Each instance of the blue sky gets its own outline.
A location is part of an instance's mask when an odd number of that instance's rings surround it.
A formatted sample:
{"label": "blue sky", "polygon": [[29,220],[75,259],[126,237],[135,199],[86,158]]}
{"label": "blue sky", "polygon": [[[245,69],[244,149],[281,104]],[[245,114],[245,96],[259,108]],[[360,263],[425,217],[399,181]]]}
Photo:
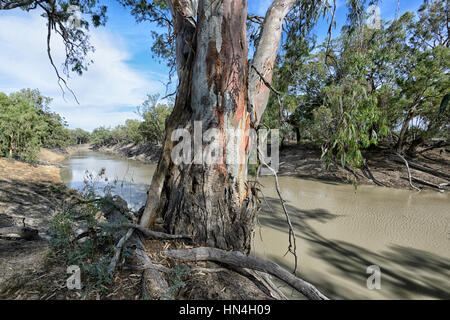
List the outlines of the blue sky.
{"label": "blue sky", "polygon": [[[136,107],[144,101],[147,94],[165,94],[165,84],[168,79],[169,70],[164,64],[153,58],[150,49],[152,42],[150,32],[155,27],[148,23],[137,24],[128,11],[113,1],[109,1],[107,26],[91,30],[91,42],[97,50],[92,56],[94,63],[82,77],[73,74],[68,82],[79,98],[80,105],[76,104],[73,98],[68,94],[63,98],[52,69],[47,57],[45,43],[46,30],[45,21],[38,12],[28,13],[18,10],[0,12],[0,92],[10,93],[25,88],[38,88],[43,94],[53,98],[51,106],[52,110],[64,116],[71,128],[79,127],[89,131],[101,125],[112,126],[123,123],[130,118],[137,119]],[[337,9],[336,16],[337,28],[332,31],[335,37],[346,21],[346,0],[337,0]],[[382,19],[390,20],[394,17],[397,0],[383,0],[380,5]],[[272,0],[249,0],[249,12],[263,16]],[[423,0],[400,0],[400,13],[417,10]],[[60,66],[63,61],[63,48],[60,41],[54,40],[52,46],[55,63]],[[328,24],[327,19],[322,19],[315,29],[319,40],[323,40],[327,36]]]}

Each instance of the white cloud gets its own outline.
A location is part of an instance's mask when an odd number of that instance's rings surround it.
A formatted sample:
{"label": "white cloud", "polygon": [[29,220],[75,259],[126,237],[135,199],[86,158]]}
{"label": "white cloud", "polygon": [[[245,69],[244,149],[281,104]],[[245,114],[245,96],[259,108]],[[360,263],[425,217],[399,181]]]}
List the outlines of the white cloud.
{"label": "white cloud", "polygon": [[[68,83],[76,94],[81,105],[76,104],[70,93],[66,91],[65,102],[57,82],[55,73],[48,59],[46,49],[46,20],[36,13],[15,12],[14,14],[2,12],[0,22],[0,92],[12,92],[24,88],[37,88],[45,95],[54,98],[51,108],[65,117],[71,128],[80,127],[90,130],[100,125],[113,126],[123,122],[128,118],[136,118],[135,114],[129,111],[120,112],[120,108],[139,105],[143,102],[147,93],[164,92],[164,87],[161,81],[165,81],[168,76],[149,72],[132,69],[126,62],[132,58],[124,40],[119,35],[108,32],[106,28],[91,30],[91,43],[95,48],[95,52],[91,55],[94,62],[84,74],[80,77],[74,74]],[[61,40],[53,34],[52,53],[56,67],[60,66],[64,59],[64,50]]]}

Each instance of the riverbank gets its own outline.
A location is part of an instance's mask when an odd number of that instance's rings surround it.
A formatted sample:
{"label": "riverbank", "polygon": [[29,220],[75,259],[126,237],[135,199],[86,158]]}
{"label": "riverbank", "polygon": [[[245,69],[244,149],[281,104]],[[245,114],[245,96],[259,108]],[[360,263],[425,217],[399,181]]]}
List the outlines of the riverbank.
{"label": "riverbank", "polygon": [[[64,218],[68,212],[73,212],[78,215],[83,211],[82,204],[75,205],[84,200],[79,193],[66,187],[61,180],[59,162],[49,162],[63,160],[75,151],[88,150],[88,145],[71,148],[66,152],[46,150],[41,150],[38,161],[49,163],[48,165],[34,165],[22,162],[0,158],[0,229],[13,228],[28,228],[38,232],[38,237],[34,239],[25,239],[18,234],[0,234],[0,299],[41,300],[92,299],[140,299],[140,272],[118,272],[110,285],[95,286],[95,282],[89,282],[87,275],[82,274],[83,286],[82,290],[69,290],[66,284],[67,278],[68,256],[77,255],[76,251],[67,251],[58,247],[56,241],[62,241],[70,243],[70,239],[56,239],[52,233],[56,223],[65,228],[76,228],[77,232],[82,232],[86,230],[83,223],[76,220],[71,221]],[[81,241],[75,248],[83,248]],[[96,214],[100,219],[104,219],[103,214]]]}
{"label": "riverbank", "polygon": [[[0,158],[0,228],[17,227],[31,228],[38,231],[39,239],[28,240],[22,239],[13,234],[0,237],[0,298],[25,298],[23,291],[13,293],[8,290],[15,288],[20,288],[28,281],[30,276],[36,273],[45,272],[48,258],[52,253],[49,242],[49,227],[51,219],[60,209],[61,204],[76,196],[75,192],[66,188],[61,180],[58,167],[53,165],[33,165],[17,161]],[[64,159],[64,157],[48,150],[42,150],[39,161],[46,161],[58,159]],[[30,299],[39,297],[30,293]],[[55,272],[51,269],[48,276]]]}
{"label": "riverbank", "polygon": [[[308,145],[287,144],[280,149],[280,161],[279,176],[288,176],[311,180],[346,184],[371,185],[401,189],[426,189],[444,192],[450,190],[450,154],[443,149],[435,149],[427,150],[423,148],[419,151],[416,158],[406,160],[424,167],[428,172],[418,169],[419,167],[410,167],[412,188],[409,179],[408,169],[404,161],[389,149],[385,148],[376,148],[365,152],[364,156],[367,160],[367,168],[360,169],[355,172],[349,168],[343,168],[339,165],[332,163],[328,169],[321,159],[321,149]],[[90,146],[91,149],[99,152],[117,155],[127,159],[137,160],[146,163],[157,163],[161,149],[157,146],[146,144],[118,144],[100,147]],[[430,173],[435,170],[434,174]]]}
{"label": "riverbank", "polygon": [[[313,181],[283,175],[279,179],[281,191],[297,237],[297,250],[300,276],[315,285],[332,299],[409,299],[448,298],[449,289],[443,284],[450,269],[447,236],[450,219],[448,209],[450,193],[440,193],[433,190],[414,191],[380,187],[373,185],[359,185],[356,190],[352,185],[335,182]],[[70,184],[82,180],[85,170],[96,173],[101,168],[106,168],[106,174],[111,182],[116,175],[125,181],[123,196],[130,203],[135,200],[142,205],[146,199],[145,188],[141,188],[141,184],[150,181],[156,166],[115,156],[94,152],[81,152],[64,162],[71,173],[63,180]],[[288,245],[288,236],[285,218],[272,177],[265,176],[260,178],[260,188],[263,194],[259,222],[254,239],[253,253],[262,258],[277,262],[288,270],[293,270],[294,266],[292,255],[284,255]],[[379,265],[383,271],[383,291],[368,290],[366,286],[365,269],[372,264]],[[158,256],[157,262],[167,263],[155,248],[149,248],[150,257]],[[190,297],[209,296],[200,290],[195,290]],[[286,287],[284,293],[290,298],[293,291]],[[421,263],[413,266],[408,262],[410,258]],[[122,196],[121,187],[116,192]],[[209,282],[202,287],[212,287]],[[291,298],[302,298],[300,294]]]}
{"label": "riverbank", "polygon": [[[412,189],[409,181],[408,168],[401,158],[388,148],[376,148],[363,154],[367,160],[368,168],[359,169],[355,172],[348,168],[342,168],[342,166],[332,163],[327,170],[321,158],[321,152],[319,149],[305,145],[292,145],[284,146],[280,153],[280,165],[279,176],[286,176],[296,177],[304,179],[338,183],[352,183],[356,181],[358,185],[376,185],[386,187],[401,189]],[[427,189],[441,191],[450,191],[449,185],[450,169],[450,154],[444,151],[437,149],[427,150],[421,153],[424,147],[418,154],[416,158],[412,159],[408,158],[413,186],[422,189]],[[420,169],[420,167],[424,167],[427,173]],[[414,164],[419,166],[413,167]]]}
{"label": "riverbank", "polygon": [[[218,272],[208,272],[209,268],[218,268],[215,263],[187,263],[193,269],[181,278],[171,278],[179,266],[178,262],[161,255],[162,250],[187,248],[184,242],[151,240],[145,242],[145,251],[168,270],[174,270],[167,273],[164,281],[167,285],[163,297],[151,286],[143,291],[143,277],[146,272],[117,270],[112,279],[108,280],[108,273],[105,268],[109,263],[110,255],[122,233],[105,228],[100,234],[113,237],[106,247],[104,241],[93,231],[102,228],[100,223],[135,213],[128,210],[125,202],[119,198],[98,206],[93,202],[82,197],[77,191],[68,188],[61,182],[60,169],[56,162],[48,165],[36,165],[0,158],[0,231],[13,228],[27,228],[37,231],[38,237],[31,239],[26,239],[15,233],[7,234],[0,232],[0,299],[41,300],[89,299],[128,300],[152,298],[155,292],[157,298],[198,299],[273,299],[268,293],[263,291],[247,276],[235,271],[222,269]],[[82,290],[71,290],[67,288],[67,267],[74,264],[82,266]],[[64,159],[58,151],[42,150],[39,162]],[[87,151],[89,146],[82,146],[69,151],[64,156],[82,150]],[[84,218],[91,215],[95,219],[88,223]],[[138,221],[128,217],[130,224]],[[179,283],[183,284],[184,289],[179,291]],[[89,229],[93,222],[96,227]]]}
{"label": "riverbank", "polygon": [[103,153],[119,155],[125,158],[133,160],[141,161],[145,163],[157,163],[159,159],[161,148],[155,145],[151,144],[136,144],[132,143],[130,144],[117,144],[105,146],[98,146],[92,145],[91,148],[92,150]]}

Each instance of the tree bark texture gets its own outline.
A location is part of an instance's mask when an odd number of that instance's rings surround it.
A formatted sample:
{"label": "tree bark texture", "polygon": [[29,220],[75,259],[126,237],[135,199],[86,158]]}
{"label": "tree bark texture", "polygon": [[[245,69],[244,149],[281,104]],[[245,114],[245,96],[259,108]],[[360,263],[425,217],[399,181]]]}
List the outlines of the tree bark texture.
{"label": "tree bark texture", "polygon": [[[146,207],[140,225],[149,228],[161,217],[167,233],[191,235],[197,244],[229,250],[236,250],[248,253],[255,222],[256,200],[247,184],[247,166],[250,150],[249,130],[256,127],[267,104],[269,90],[260,77],[256,78],[249,67],[246,23],[247,19],[247,0],[202,0],[196,1],[168,0],[172,11],[176,40],[177,64],[179,83],[174,109],[167,121],[162,153],[148,195]],[[294,1],[275,0],[268,12],[266,31],[262,31],[260,45],[252,62],[256,67],[260,67],[268,79],[272,78],[273,67],[281,38],[281,28],[284,18]],[[191,161],[175,164],[171,156],[179,141],[172,141],[172,132],[177,129],[183,129],[190,133],[192,150]],[[208,154],[213,145],[216,150],[217,162],[203,163],[203,155]],[[197,143],[210,128],[216,130],[217,141],[205,138],[202,144]],[[200,129],[195,124],[201,123]]]}

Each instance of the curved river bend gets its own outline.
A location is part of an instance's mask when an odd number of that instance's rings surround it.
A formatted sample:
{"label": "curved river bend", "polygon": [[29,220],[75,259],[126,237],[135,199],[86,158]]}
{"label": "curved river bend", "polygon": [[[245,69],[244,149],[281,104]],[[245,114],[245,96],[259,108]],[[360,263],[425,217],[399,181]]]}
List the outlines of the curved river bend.
{"label": "curved river bend", "polygon": [[[280,183],[297,237],[297,251],[299,258],[299,268],[298,275],[314,284],[332,299],[450,299],[450,195],[429,191],[418,192],[359,185],[357,190],[351,185],[318,182],[289,177],[280,177]],[[61,173],[64,183],[72,188],[82,188],[86,170],[95,174],[104,167],[109,181],[118,180],[115,192],[124,198],[135,209],[145,204],[146,192],[156,166],[94,152],[79,152],[64,161]],[[284,256],[288,246],[288,236],[285,218],[274,188],[273,177],[264,177],[260,180],[264,186],[262,190],[267,201],[262,202],[263,208],[254,239],[253,254],[272,260],[292,270],[294,261],[291,255]],[[367,279],[372,275],[367,273],[367,268],[373,264],[381,268],[381,289],[368,290]],[[302,298],[287,288],[281,288],[290,298]]]}

